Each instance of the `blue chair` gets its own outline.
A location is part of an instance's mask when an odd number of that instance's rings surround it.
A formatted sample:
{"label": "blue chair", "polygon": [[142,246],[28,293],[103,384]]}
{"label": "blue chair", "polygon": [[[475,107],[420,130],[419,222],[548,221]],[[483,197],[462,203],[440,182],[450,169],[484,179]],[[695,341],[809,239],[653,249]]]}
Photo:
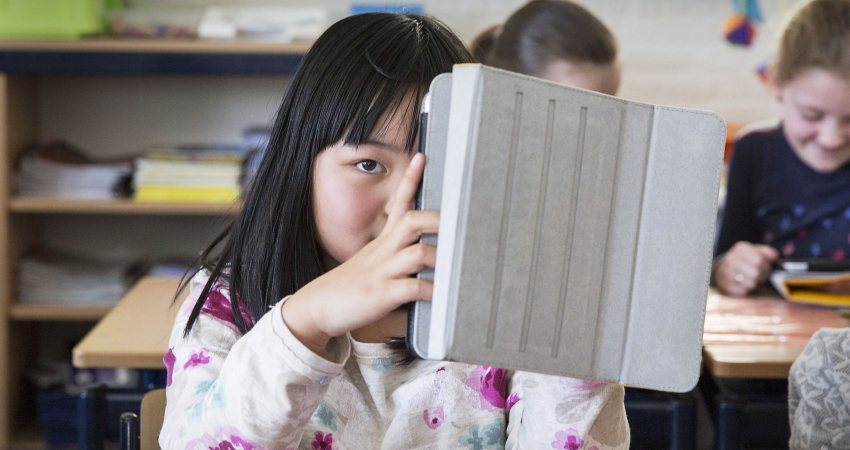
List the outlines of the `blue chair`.
{"label": "blue chair", "polygon": [[143,393],[139,391],[113,390],[108,389],[103,385],[93,385],[85,389],[81,394],[78,401],[78,442],[80,450],[103,450],[109,447],[110,441],[118,441],[119,435],[119,420],[122,413],[128,412],[139,413]]}
{"label": "blue chair", "polygon": [[787,449],[790,436],[787,396],[764,394],[754,395],[732,394],[725,393],[717,395],[715,402],[716,450],[735,450],[747,448],[772,449]]}
{"label": "blue chair", "polygon": [[696,399],[692,393],[678,394],[631,388],[626,388],[625,407],[631,433],[631,449],[658,449],[667,448],[675,450],[690,450],[696,448]]}
{"label": "blue chair", "polygon": [[139,385],[129,389],[110,389],[103,385],[93,385],[84,389],[78,400],[77,420],[78,428],[78,442],[80,450],[102,450],[111,442],[119,442],[120,419],[122,414],[128,412],[136,414],[140,414],[143,397],[148,392],[165,386],[166,376],[165,370],[144,370]]}

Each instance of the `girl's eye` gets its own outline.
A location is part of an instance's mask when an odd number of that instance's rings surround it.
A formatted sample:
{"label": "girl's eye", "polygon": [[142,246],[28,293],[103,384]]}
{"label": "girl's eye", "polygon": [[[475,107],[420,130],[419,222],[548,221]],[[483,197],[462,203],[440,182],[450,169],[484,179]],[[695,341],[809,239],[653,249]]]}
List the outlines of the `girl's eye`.
{"label": "girl's eye", "polygon": [[802,117],[804,120],[812,122],[817,121],[821,118],[821,115],[817,113],[809,112],[804,112],[803,114],[802,112]]}
{"label": "girl's eye", "polygon": [[362,160],[355,163],[355,167],[359,170],[366,173],[381,173],[386,171],[383,165],[374,160],[370,160]]}

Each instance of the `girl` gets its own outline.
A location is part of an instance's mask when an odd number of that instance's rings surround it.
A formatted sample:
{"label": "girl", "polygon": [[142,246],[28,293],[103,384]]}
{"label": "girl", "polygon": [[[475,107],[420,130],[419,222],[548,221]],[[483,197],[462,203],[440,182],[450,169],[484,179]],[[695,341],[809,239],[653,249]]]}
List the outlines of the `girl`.
{"label": "girl", "polygon": [[513,13],[503,25],[491,27],[480,34],[471,45],[474,56],[486,64],[550,80],[556,82],[616,96],[620,81],[620,68],[617,59],[617,46],[616,39],[604,24],[585,8],[569,0],[533,0]]}
{"label": "girl", "polygon": [[821,257],[843,260],[850,255],[850,144],[850,0],[814,0],[803,5],[787,24],[782,34],[771,86],[782,107],[782,123],[774,129],[749,134],[736,142],[729,173],[725,214],[718,240],[718,257],[713,276],[714,283],[721,292],[732,295],[746,295],[765,281],[774,262],[780,257]]}
{"label": "girl", "polygon": [[410,276],[435,262],[435,247],[416,243],[420,234],[437,232],[439,213],[411,210],[425,158],[416,152],[419,103],[433,76],[472,59],[459,40],[443,24],[425,17],[383,14],[349,16],[329,28],[314,44],[291,81],[277,118],[269,148],[237,220],[205,253],[205,261],[215,248],[218,254],[191,280],[191,292],[178,315],[165,361],[168,368],[167,407],[160,442],[163,448],[243,449],[502,448],[627,448],[630,439],[620,386],[445,362],[423,361],[398,364],[400,352],[386,342],[405,333],[406,312],[398,308],[411,300],[431,297],[431,284]]}

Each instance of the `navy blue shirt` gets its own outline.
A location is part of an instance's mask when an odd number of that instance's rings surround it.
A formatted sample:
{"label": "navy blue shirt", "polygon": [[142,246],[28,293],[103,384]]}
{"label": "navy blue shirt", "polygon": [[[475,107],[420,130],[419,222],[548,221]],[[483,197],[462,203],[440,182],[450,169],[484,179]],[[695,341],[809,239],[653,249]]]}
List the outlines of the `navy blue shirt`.
{"label": "navy blue shirt", "polygon": [[819,173],[810,168],[798,158],[785,138],[781,126],[771,130],[749,133],[736,142],[729,171],[725,211],[715,254],[722,254],[738,241],[767,244],[777,249],[782,257],[817,257],[841,260],[850,258],[850,162],[832,173]]}

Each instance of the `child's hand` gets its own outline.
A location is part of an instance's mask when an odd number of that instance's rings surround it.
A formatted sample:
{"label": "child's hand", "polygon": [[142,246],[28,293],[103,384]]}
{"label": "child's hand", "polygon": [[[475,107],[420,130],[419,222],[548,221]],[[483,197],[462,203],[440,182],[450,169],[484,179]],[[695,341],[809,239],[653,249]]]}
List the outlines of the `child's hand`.
{"label": "child's hand", "polygon": [[418,154],[411,161],[389,207],[387,222],[379,236],[365,246],[347,261],[314,280],[295,293],[283,306],[282,313],[285,322],[297,338],[318,354],[323,354],[330,339],[373,323],[410,301],[431,299],[433,282],[410,277],[426,267],[433,267],[436,259],[436,247],[418,243],[421,234],[435,234],[439,224],[439,212],[412,210],[413,202],[424,167],[424,155]]}
{"label": "child's hand", "polygon": [[766,280],[771,270],[772,264],[778,259],[779,255],[776,249],[770,246],[740,241],[722,256],[715,269],[714,276],[715,284],[719,291],[727,295],[740,296],[746,295]]}

